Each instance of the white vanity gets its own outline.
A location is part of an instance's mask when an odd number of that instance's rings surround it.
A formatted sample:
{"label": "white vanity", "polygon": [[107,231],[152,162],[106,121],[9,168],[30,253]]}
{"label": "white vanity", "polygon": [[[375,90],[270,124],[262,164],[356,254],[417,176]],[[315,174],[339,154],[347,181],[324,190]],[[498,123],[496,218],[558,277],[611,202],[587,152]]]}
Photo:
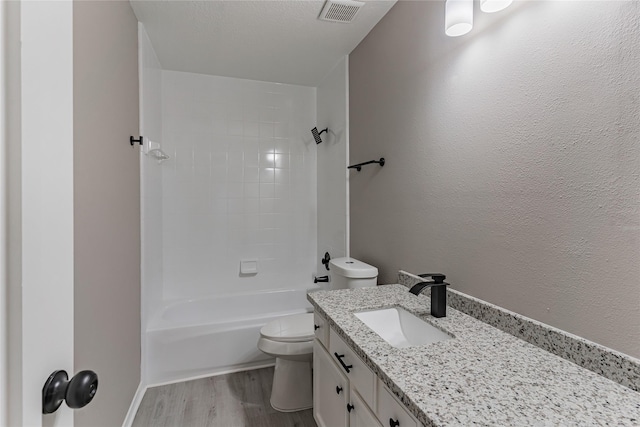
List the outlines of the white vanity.
{"label": "white vanity", "polygon": [[372,427],[376,426],[405,427],[417,427],[423,425],[406,410],[404,406],[386,387],[335,331],[317,311],[314,315],[315,329],[313,373],[314,395],[314,417],[319,427]]}
{"label": "white vanity", "polygon": [[[559,331],[451,290],[451,302],[446,317],[436,318],[429,314],[429,300],[425,295],[415,296],[403,285],[386,285],[369,288],[312,292],[307,297],[314,307],[315,336],[313,347],[313,389],[314,417],[319,427],[381,427],[466,426],[474,424],[509,426],[532,425],[640,425],[640,361]],[[543,349],[555,335],[563,338],[563,345]],[[459,308],[484,318],[510,333],[461,312]],[[573,362],[550,352],[556,347],[577,361]]]}

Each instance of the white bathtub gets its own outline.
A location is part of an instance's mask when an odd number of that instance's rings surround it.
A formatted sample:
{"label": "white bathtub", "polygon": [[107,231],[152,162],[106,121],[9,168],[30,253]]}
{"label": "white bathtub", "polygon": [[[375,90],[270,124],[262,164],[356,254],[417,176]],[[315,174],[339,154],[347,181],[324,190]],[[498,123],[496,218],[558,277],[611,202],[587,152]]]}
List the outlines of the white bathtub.
{"label": "white bathtub", "polygon": [[273,364],[274,360],[257,349],[260,328],[271,320],[283,315],[307,312],[311,312],[312,308],[306,299],[307,289],[285,290],[211,297],[197,300],[174,302],[163,307],[152,320],[147,329],[147,364],[146,371],[148,384],[158,384],[211,375]]}

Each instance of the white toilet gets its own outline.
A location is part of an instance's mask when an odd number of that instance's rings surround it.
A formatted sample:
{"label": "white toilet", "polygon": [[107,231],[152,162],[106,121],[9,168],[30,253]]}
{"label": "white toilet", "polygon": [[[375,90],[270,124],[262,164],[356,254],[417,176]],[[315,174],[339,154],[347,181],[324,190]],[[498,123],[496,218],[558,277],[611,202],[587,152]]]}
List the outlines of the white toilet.
{"label": "white toilet", "polygon": [[[313,313],[305,313],[280,317],[261,328],[258,348],[265,353],[276,358],[276,363],[273,381],[272,392],[270,401],[273,408],[283,412],[290,412],[308,409],[313,406],[312,385],[312,365],[314,330]],[[378,270],[374,267],[352,258],[337,258],[330,261],[330,289],[357,288],[376,285]]]}

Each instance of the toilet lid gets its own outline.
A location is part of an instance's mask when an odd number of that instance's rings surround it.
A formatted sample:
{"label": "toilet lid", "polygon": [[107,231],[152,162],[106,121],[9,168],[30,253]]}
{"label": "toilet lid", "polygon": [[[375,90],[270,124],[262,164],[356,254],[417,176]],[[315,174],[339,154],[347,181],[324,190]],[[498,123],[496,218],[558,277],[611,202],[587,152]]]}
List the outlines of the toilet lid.
{"label": "toilet lid", "polygon": [[260,332],[263,337],[276,341],[289,342],[307,341],[314,339],[313,313],[300,314],[284,316],[274,320],[262,327]]}

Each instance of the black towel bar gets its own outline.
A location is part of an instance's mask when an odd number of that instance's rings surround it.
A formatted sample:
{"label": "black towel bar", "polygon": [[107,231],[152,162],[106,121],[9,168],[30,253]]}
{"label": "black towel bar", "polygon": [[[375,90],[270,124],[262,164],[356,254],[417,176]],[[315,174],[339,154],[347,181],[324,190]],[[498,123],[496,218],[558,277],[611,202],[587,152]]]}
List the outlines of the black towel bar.
{"label": "black towel bar", "polygon": [[348,169],[356,169],[358,172],[361,171],[362,166],[375,163],[380,165],[382,167],[385,163],[385,159],[383,158],[378,159],[380,160],[373,160],[349,166],[348,165]]}

